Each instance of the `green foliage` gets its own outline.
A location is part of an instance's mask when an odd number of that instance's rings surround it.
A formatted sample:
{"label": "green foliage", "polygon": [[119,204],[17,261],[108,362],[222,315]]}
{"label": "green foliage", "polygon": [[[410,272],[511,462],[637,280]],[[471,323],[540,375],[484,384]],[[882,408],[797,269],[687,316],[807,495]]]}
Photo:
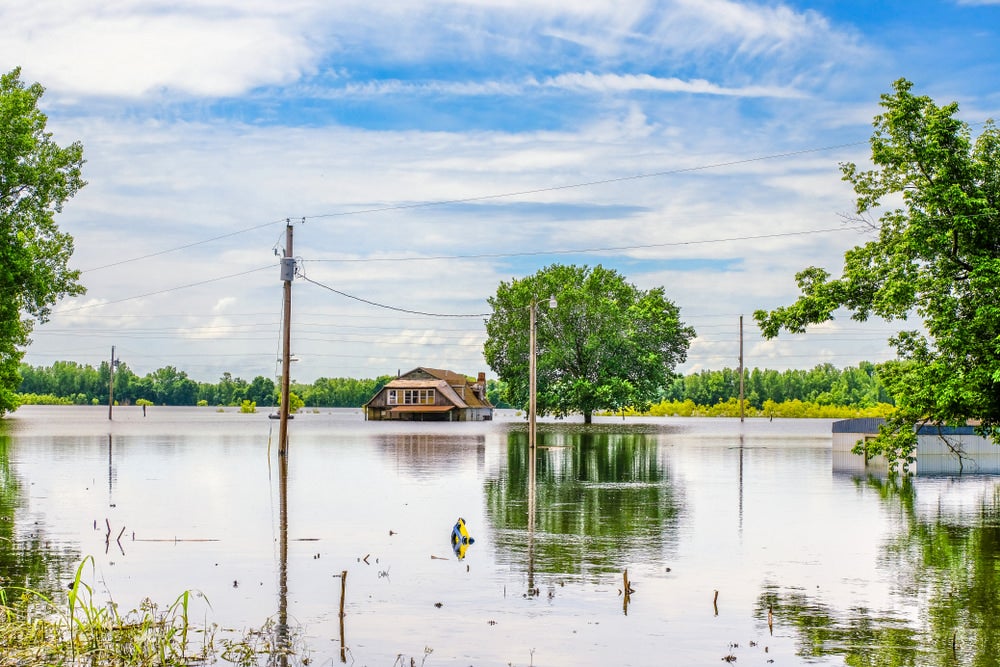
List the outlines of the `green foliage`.
{"label": "green foliage", "polygon": [[305,405],[304,401],[293,391],[289,391],[289,412],[294,414]]}
{"label": "green foliage", "polygon": [[902,332],[891,340],[900,360],[880,366],[882,381],[894,398],[898,409],[869,450],[893,458],[905,458],[913,447],[912,427],[923,422],[952,425],[981,419],[980,431],[1000,443],[1000,306],[995,295],[1000,294],[1000,131],[989,121],[973,143],[968,125],[956,119],[957,104],[937,107],[930,98],[911,94],[912,83],[899,79],[892,92],[881,97],[882,113],[875,117],[871,142],[873,170],[863,170],[851,162],[842,166],[844,177],[855,188],[857,213],[863,219],[886,200],[903,202],[901,207],[886,211],[873,227],[878,237],[846,252],[842,277],[834,279],[822,268],[810,267],[796,276],[802,294],[793,305],[754,313],[766,337],[776,336],[781,329],[801,333],[810,324],[831,320],[836,309],[845,307],[861,322],[873,315],[892,320],[918,316],[924,329]]}
{"label": "green foliage", "polygon": [[[865,417],[886,418],[895,408],[887,403],[868,407],[841,405],[823,404],[795,399],[781,402],[776,402],[768,399],[758,408],[744,402],[744,416],[748,418],[794,418],[843,419]],[[738,399],[731,398],[711,405],[697,404],[688,398],[683,401],[667,400],[653,405],[644,413],[638,413],[630,409],[625,411],[626,415],[646,414],[652,416],[711,417],[740,417],[740,405]]]}
{"label": "green foliage", "polygon": [[492,379],[487,381],[487,399],[494,407],[502,409],[508,409],[512,407],[506,400],[508,389],[506,383],[500,380],[494,380]]}
{"label": "green foliage", "polygon": [[[187,373],[172,366],[163,367],[140,378],[124,363],[119,363],[115,373],[115,398],[124,404],[147,405],[196,405],[204,401],[208,404],[239,405],[245,398],[264,406],[276,403],[275,386],[272,380],[259,376],[250,383],[225,373],[218,384],[196,382],[188,377]],[[102,362],[99,368],[70,361],[56,361],[49,367],[37,367],[21,364],[19,372],[22,379],[19,390],[24,395],[51,395],[59,397],[69,397],[72,404],[106,404],[108,399],[109,369],[107,362]],[[222,403],[220,397],[231,396],[233,401]]]}
{"label": "green foliage", "polygon": [[45,322],[53,305],[62,297],[82,294],[85,290],[78,282],[79,272],[67,268],[73,249],[73,237],[59,230],[54,220],[55,214],[85,183],[81,176],[82,146],[77,142],[64,148],[56,144],[46,130],[47,118],[37,107],[44,90],[40,84],[25,85],[20,79],[20,69],[0,75],[0,295],[0,416],[17,407],[15,394],[20,383],[18,367],[35,321]]}
{"label": "green foliage", "polygon": [[588,423],[596,410],[612,410],[628,405],[643,407],[655,399],[676,365],[684,361],[694,330],[680,323],[678,308],[666,298],[663,288],[641,291],[614,270],[553,264],[532,276],[500,283],[496,295],[488,300],[493,311],[486,323],[487,340],[483,349],[487,362],[507,386],[506,397],[514,406],[528,404],[530,312],[532,303],[555,296],[557,306],[538,305],[537,325],[537,380],[539,413],[561,415],[580,411]]}
{"label": "green foliage", "polygon": [[364,404],[376,394],[378,390],[394,377],[384,375],[374,379],[332,378],[321,377],[310,385],[300,384],[293,385],[292,390],[301,396],[306,406],[315,407],[358,407]]}
{"label": "green foliage", "polygon": [[198,401],[196,405],[199,407],[207,407],[209,402],[205,399],[203,399]]}
{"label": "green foliage", "polygon": [[240,413],[246,413],[251,414],[256,412],[256,402],[251,401],[245,398],[240,405]]}
{"label": "green foliage", "polygon": [[[821,405],[871,407],[892,402],[873,363],[863,362],[859,366],[838,369],[826,363],[809,370],[789,370],[755,369],[746,371],[744,380],[747,405],[760,410],[767,399],[779,403],[796,399]],[[19,371],[23,378],[18,399],[21,404],[107,404],[107,362],[98,369],[73,362],[57,361],[50,367],[33,367],[22,364]],[[654,399],[679,403],[690,400],[692,405],[711,406],[738,398],[739,381],[738,370],[727,368],[720,370],[704,370],[681,377],[670,377],[666,386],[659,389]],[[381,376],[375,379],[321,378],[312,384],[292,384],[292,392],[300,396],[306,407],[360,407],[393,377]],[[124,404],[153,406],[155,401],[145,397],[168,397],[172,394],[160,384],[164,381],[186,376],[184,372],[161,370],[139,378],[123,362],[115,373],[115,395]],[[235,388],[232,395],[243,396],[237,406],[245,399],[260,405],[277,404],[276,388],[272,380],[258,375],[250,384],[225,372],[219,384],[198,383],[197,405],[231,405],[213,402],[212,397],[226,395],[221,386],[229,382]],[[487,380],[487,394],[491,403],[498,408],[511,408],[506,399],[509,389],[503,380]],[[881,372],[891,372],[891,366]]]}
{"label": "green foliage", "polygon": [[[829,364],[819,365],[809,370],[791,370],[755,369],[744,372],[744,395],[748,405],[760,410],[766,400],[778,402],[797,400],[827,405],[869,407],[892,402],[873,363],[863,361],[858,367],[836,368]],[[695,405],[710,406],[739,397],[739,369],[725,368],[721,370],[704,370],[674,379],[661,395],[663,400],[683,401],[689,399]]]}
{"label": "green foliage", "polygon": [[62,397],[51,394],[41,394],[27,393],[27,394],[17,394],[17,400],[20,405],[73,405],[75,401],[70,397]]}

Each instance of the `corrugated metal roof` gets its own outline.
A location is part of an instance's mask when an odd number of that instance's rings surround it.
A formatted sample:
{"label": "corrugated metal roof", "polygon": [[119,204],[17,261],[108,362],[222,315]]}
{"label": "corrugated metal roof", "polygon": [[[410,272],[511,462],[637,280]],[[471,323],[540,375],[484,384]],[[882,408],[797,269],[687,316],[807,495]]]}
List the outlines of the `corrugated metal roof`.
{"label": "corrugated metal roof", "polygon": [[[878,434],[880,426],[887,422],[882,418],[855,418],[836,421],[832,423],[832,433]],[[975,425],[971,422],[967,426],[939,426],[931,424],[917,426],[915,430],[919,435],[935,435],[939,433],[945,435],[971,435],[975,433]]]}
{"label": "corrugated metal roof", "polygon": [[887,421],[882,418],[854,418],[832,422],[832,433],[846,433],[877,434],[879,431],[879,427]]}

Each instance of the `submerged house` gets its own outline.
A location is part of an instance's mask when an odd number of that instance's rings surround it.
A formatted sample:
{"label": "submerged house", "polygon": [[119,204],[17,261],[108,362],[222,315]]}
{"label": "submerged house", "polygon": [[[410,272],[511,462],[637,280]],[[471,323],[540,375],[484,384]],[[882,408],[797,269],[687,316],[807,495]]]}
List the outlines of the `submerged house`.
{"label": "submerged house", "polygon": [[475,383],[464,375],[447,370],[419,367],[399,376],[382,387],[363,407],[366,420],[455,421],[479,421],[492,420],[493,408],[486,396],[486,382],[485,373],[479,373]]}
{"label": "submerged house", "polygon": [[[908,470],[915,474],[1000,473],[1000,447],[988,439],[976,434],[973,426],[944,427],[925,425],[917,428],[917,446],[913,453],[917,461]],[[852,453],[856,442],[874,439],[885,420],[876,418],[860,418],[836,421],[832,425],[832,465],[835,472],[886,474],[888,470],[888,464],[884,457]]]}

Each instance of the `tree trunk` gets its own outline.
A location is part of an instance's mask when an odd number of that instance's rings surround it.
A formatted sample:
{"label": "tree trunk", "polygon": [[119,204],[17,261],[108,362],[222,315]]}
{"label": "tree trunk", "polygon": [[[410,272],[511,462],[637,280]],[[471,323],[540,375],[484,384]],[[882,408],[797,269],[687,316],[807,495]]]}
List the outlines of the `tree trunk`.
{"label": "tree trunk", "polygon": [[590,411],[584,411],[583,416],[584,414],[584,424],[588,424],[586,425],[592,424],[592,412]]}

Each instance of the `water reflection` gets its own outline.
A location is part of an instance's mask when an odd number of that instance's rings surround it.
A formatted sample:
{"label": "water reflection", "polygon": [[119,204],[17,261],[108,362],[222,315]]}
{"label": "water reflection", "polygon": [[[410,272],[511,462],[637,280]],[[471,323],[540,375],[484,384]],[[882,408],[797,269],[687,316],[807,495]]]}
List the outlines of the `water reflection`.
{"label": "water reflection", "polygon": [[399,473],[431,478],[458,472],[470,458],[475,461],[477,469],[483,470],[485,450],[485,435],[472,435],[457,437],[445,434],[399,433],[377,434],[374,439],[378,449],[385,457],[390,457]]}
{"label": "water reflection", "polygon": [[485,497],[500,561],[505,561],[527,574],[529,591],[536,591],[535,573],[580,576],[591,580],[607,572],[618,572],[635,560],[647,562],[662,559],[665,550],[674,545],[676,529],[682,508],[675,486],[659,457],[657,436],[645,433],[564,432],[542,438],[535,459],[531,459],[524,433],[509,433],[506,451],[506,465],[495,478],[485,480]]}
{"label": "water reflection", "polygon": [[288,467],[289,449],[286,441],[284,447],[278,449],[279,498],[279,520],[278,605],[278,617],[275,643],[278,650],[269,656],[269,665],[276,665],[280,667],[287,667],[290,648],[290,637],[288,621]]}
{"label": "water reflection", "polygon": [[0,587],[22,586],[49,594],[64,587],[63,582],[71,580],[73,571],[81,556],[78,551],[63,545],[57,546],[52,545],[46,535],[44,526],[40,521],[33,522],[27,530],[17,530],[27,522],[23,515],[26,509],[26,491],[22,481],[15,474],[10,461],[11,439],[9,435],[0,435]]}
{"label": "water reflection", "polygon": [[799,654],[808,657],[839,655],[850,665],[1000,665],[1000,479],[974,476],[959,478],[853,478],[859,493],[874,493],[895,527],[883,545],[880,566],[893,581],[894,592],[903,602],[901,611],[882,611],[860,607],[838,610],[803,591],[784,591],[775,586],[766,587],[759,599],[757,614],[760,619],[773,607],[775,618],[793,629],[798,639]]}

